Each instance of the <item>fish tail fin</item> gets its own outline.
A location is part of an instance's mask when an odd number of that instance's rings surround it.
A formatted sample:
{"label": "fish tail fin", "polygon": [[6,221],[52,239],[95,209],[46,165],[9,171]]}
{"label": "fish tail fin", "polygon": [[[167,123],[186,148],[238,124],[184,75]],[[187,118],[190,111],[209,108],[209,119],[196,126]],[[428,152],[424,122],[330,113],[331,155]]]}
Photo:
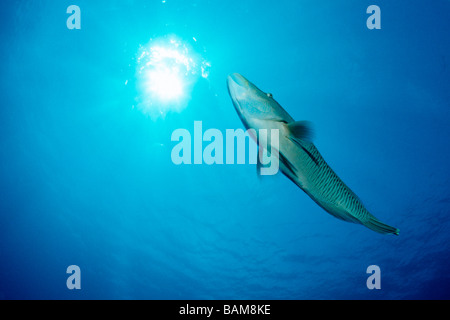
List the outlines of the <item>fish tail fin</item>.
{"label": "fish tail fin", "polygon": [[363,225],[376,232],[383,234],[390,234],[399,235],[400,230],[383,223],[373,216],[370,216],[368,220],[363,223]]}

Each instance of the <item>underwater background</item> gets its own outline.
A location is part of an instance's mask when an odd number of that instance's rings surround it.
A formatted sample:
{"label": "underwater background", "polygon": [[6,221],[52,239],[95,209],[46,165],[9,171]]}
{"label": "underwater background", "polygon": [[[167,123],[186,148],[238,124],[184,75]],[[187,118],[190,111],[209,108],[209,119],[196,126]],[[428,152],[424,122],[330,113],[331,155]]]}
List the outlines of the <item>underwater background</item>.
{"label": "underwater background", "polygon": [[[85,1],[21,1],[2,1],[0,13],[0,83],[0,299],[450,299],[450,125],[450,1],[235,1],[169,0]],[[282,174],[258,179],[254,165],[175,165],[171,159],[173,131],[182,127],[193,133],[194,121],[202,121],[203,129],[216,128],[220,130],[244,128],[229,98],[225,79],[232,72],[241,73],[261,89],[272,94],[294,119],[311,121],[315,129],[315,144],[325,159],[379,220],[400,229],[400,236],[382,236],[360,225],[343,222],[328,214]],[[68,290],[66,268],[74,264],[81,268],[81,290]],[[381,289],[369,290],[366,285],[369,265],[379,265],[381,272]],[[367,29],[368,6],[374,4],[381,8],[381,29]],[[81,29],[69,29],[67,23],[71,16],[66,10],[71,4],[80,7]]]}

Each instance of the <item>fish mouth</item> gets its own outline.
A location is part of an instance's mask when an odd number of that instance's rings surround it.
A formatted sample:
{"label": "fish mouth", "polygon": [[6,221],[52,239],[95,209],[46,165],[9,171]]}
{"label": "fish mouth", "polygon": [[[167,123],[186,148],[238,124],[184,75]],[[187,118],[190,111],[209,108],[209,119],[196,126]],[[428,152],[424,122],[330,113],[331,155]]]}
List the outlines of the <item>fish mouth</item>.
{"label": "fish mouth", "polygon": [[248,87],[249,83],[249,81],[244,77],[238,73],[232,73],[234,74],[230,74],[227,79],[228,84],[229,88],[231,86],[237,86],[245,88]]}
{"label": "fish mouth", "polygon": [[241,75],[237,73],[232,73],[227,78],[227,85],[228,91],[232,101],[234,107],[239,117],[247,129],[249,128],[246,120],[243,114],[243,109],[240,103],[241,98],[245,95],[249,87],[249,83],[247,79],[246,79]]}
{"label": "fish mouth", "polygon": [[233,104],[237,112],[240,113],[240,109],[238,99],[239,92],[242,87],[240,84],[242,83],[242,76],[236,73],[232,73],[234,74],[230,74],[227,78],[227,84],[228,92],[232,100]]}
{"label": "fish mouth", "polygon": [[230,74],[227,78],[227,85],[229,94],[237,110],[240,111],[239,102],[246,94],[249,88],[249,81],[241,75],[237,73],[232,73],[234,74]]}

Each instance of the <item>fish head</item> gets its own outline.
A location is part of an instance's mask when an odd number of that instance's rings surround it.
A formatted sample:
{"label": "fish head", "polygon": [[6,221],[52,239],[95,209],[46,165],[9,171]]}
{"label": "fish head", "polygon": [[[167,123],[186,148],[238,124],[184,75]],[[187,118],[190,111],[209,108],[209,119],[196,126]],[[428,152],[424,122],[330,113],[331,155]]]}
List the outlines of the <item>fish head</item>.
{"label": "fish head", "polygon": [[239,116],[247,128],[253,128],[257,129],[255,123],[260,123],[265,120],[290,122],[292,119],[287,113],[273,98],[272,94],[264,92],[257,87],[243,76],[237,73],[234,73],[228,76],[227,81],[228,90],[234,106]]}

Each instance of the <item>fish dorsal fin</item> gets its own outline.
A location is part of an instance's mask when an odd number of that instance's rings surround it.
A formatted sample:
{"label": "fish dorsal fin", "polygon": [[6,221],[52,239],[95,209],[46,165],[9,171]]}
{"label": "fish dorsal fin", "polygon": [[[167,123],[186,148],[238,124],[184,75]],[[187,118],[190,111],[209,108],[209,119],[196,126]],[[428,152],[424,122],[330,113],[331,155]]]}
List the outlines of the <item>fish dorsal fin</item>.
{"label": "fish dorsal fin", "polygon": [[288,122],[287,126],[291,135],[297,139],[305,140],[308,141],[312,141],[314,136],[313,132],[312,123],[308,121],[297,121],[289,123]]}

